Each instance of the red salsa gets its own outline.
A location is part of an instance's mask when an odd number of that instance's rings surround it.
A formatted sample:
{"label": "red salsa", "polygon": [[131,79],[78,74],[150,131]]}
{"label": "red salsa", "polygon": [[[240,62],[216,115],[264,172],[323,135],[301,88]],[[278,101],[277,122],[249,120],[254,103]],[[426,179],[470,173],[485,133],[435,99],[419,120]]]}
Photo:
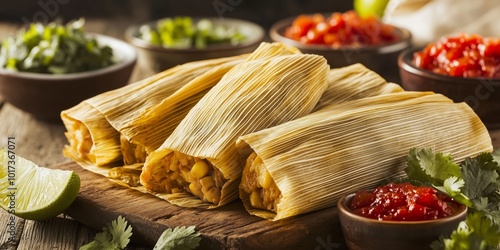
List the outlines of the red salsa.
{"label": "red salsa", "polygon": [[384,186],[381,186],[371,191],[362,190],[357,192],[353,198],[349,207],[354,213],[364,217],[381,220],[400,221],[414,221],[431,220],[450,216],[457,213],[462,205],[456,202],[449,196],[431,187],[425,186],[415,186],[409,183],[403,183],[399,184],[391,183]]}
{"label": "red salsa", "polygon": [[436,73],[457,77],[474,78],[500,78],[500,39],[488,38],[484,38],[478,35],[458,34],[460,35],[441,38],[438,42],[429,44],[421,51],[414,53],[413,59],[413,63],[418,67],[432,71]]}
{"label": "red salsa", "polygon": [[348,11],[344,13],[336,12],[326,17],[320,14],[308,15],[301,15],[296,18],[291,26],[286,29],[285,36],[291,39],[307,44],[312,44],[329,45],[333,47],[350,46],[357,46],[376,45],[396,41],[399,37],[395,34],[393,26],[388,25],[381,22],[375,17],[370,17],[362,18],[354,11]]}

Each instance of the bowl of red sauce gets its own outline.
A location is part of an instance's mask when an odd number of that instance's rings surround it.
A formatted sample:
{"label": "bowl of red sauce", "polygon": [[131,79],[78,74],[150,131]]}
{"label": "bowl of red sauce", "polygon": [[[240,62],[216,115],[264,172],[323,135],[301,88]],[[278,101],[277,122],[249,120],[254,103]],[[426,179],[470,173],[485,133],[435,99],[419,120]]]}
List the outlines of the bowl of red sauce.
{"label": "bowl of red sauce", "polygon": [[399,57],[398,62],[402,86],[407,90],[416,91],[432,91],[446,95],[455,102],[466,102],[474,110],[489,129],[500,128],[500,38],[487,38],[477,35],[460,34],[452,36],[444,37],[433,43],[429,43],[425,48],[414,48],[403,51]]}
{"label": "bowl of red sauce", "polygon": [[386,250],[393,249],[430,249],[430,244],[442,235],[449,236],[466,217],[467,207],[454,201],[448,196],[431,187],[423,186],[415,186],[410,183],[390,183],[371,190],[361,190],[353,194],[347,195],[340,199],[338,203],[339,217],[343,234],[349,249],[369,249],[373,250],[382,249]]}
{"label": "bowl of red sauce", "polygon": [[409,31],[382,22],[374,17],[366,17],[362,18],[353,10],[342,13],[338,12],[323,14],[305,14],[281,20],[272,25],[269,33],[271,40],[292,45],[298,48],[304,53],[323,55],[327,60],[331,68],[343,67],[356,63],[360,63],[380,74],[389,81],[399,82],[399,75],[397,69],[397,58],[400,52],[411,46],[411,35]]}

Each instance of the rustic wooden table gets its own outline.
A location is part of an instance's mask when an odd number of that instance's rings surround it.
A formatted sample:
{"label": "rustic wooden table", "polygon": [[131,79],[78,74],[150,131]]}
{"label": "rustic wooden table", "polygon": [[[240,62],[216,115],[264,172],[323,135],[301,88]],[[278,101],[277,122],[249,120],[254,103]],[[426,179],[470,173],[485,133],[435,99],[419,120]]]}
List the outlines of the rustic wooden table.
{"label": "rustic wooden table", "polygon": [[[8,136],[16,139],[16,153],[37,163],[42,166],[51,166],[71,162],[62,155],[62,149],[66,142],[64,135],[65,128],[62,124],[41,122],[35,119],[29,115],[0,100],[0,147],[7,147]],[[68,216],[61,215],[56,218],[40,222],[20,219],[16,219],[15,241],[10,243],[8,231],[9,214],[2,210],[0,214],[0,249],[77,249],[88,242],[92,241],[97,231],[77,222]],[[131,24],[130,20],[123,19],[112,22],[105,20],[87,20],[86,30],[122,38],[124,30]],[[133,73],[131,81],[136,81],[154,73],[151,69],[142,68],[140,60]],[[0,23],[0,38],[12,35],[20,25],[11,23]],[[500,148],[500,130],[490,131],[495,148]],[[129,249],[148,249],[145,247],[132,245]]]}

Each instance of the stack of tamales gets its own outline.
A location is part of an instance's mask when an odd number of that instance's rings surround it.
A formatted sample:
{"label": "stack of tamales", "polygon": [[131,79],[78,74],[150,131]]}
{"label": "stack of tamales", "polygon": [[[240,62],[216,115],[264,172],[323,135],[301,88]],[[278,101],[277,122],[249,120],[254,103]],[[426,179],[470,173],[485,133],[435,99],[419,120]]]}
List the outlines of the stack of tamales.
{"label": "stack of tamales", "polygon": [[239,155],[235,146],[236,139],[240,136],[289,121],[305,115],[312,111],[327,86],[328,65],[323,57],[315,55],[292,54],[245,62],[234,67],[194,106],[160,148],[150,154],[146,161],[141,177],[141,183],[151,190],[172,195],[165,196],[169,201],[182,206],[216,207],[229,203],[238,197],[238,188],[244,155]]}
{"label": "stack of tamales", "polygon": [[404,92],[399,85],[387,82],[377,74],[358,64],[338,69],[330,69],[322,56],[302,54],[296,48],[277,43],[264,43],[250,55],[196,62],[181,65],[139,82],[92,98],[62,113],[70,145],[66,147],[65,154],[90,170],[110,177],[141,191],[152,193],[174,204],[185,207],[213,208],[222,206],[240,197],[249,213],[269,219],[277,220],[335,205],[341,195],[378,184],[381,180],[402,175],[406,156],[411,147],[426,147],[451,154],[457,160],[493,149],[488,132],[475,113],[465,103],[454,103],[444,96],[428,92]]}
{"label": "stack of tamales", "polygon": [[[122,154],[120,150],[120,130],[127,129],[128,124],[142,115],[142,113],[160,103],[166,98],[175,93],[198,76],[203,74],[215,67],[229,68],[244,60],[245,56],[225,58],[189,63],[175,67],[143,80],[109,92],[104,93],[84,101],[76,106],[61,113],[61,117],[68,131],[66,135],[70,144],[64,150],[65,155],[78,162],[92,164],[98,166],[114,165],[122,160]],[[212,86],[202,86],[195,91],[203,92]],[[191,95],[196,96],[197,92]]]}
{"label": "stack of tamales", "polygon": [[[65,155],[79,163],[89,170],[105,175],[109,172],[112,177],[120,180],[125,184],[132,186],[138,186],[138,179],[142,166],[148,153],[160,146],[194,105],[233,67],[242,62],[268,58],[280,55],[294,54],[301,53],[296,48],[280,44],[264,43],[250,55],[246,55],[187,63],[173,68],[141,81],[113,91],[107,92],[84,101],[78,105],[61,113],[62,119],[68,131],[66,135],[70,143],[64,150]],[[127,165],[123,167],[115,167],[123,164]]]}

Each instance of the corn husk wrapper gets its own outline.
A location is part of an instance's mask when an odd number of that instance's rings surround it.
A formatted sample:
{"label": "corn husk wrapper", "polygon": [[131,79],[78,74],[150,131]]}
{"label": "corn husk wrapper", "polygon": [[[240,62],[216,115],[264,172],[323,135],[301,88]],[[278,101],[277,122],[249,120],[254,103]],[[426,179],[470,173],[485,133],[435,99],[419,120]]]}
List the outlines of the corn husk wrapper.
{"label": "corn husk wrapper", "polygon": [[[147,110],[126,125],[121,127],[120,132],[132,143],[144,147],[147,153],[154,151],[167,139],[181,121],[196,103],[216,84],[220,81],[225,74],[237,64],[242,63],[244,60],[236,60],[213,68],[202,75],[197,77],[170,96],[166,98],[159,104]],[[245,61],[270,58],[281,55],[299,54],[300,52],[296,48],[280,43],[267,43],[263,42]]]}
{"label": "corn husk wrapper", "polygon": [[[101,94],[86,100],[72,108],[61,112],[61,117],[68,131],[66,135],[70,144],[63,149],[66,156],[83,165],[91,165],[90,169],[103,174],[106,170],[98,167],[110,166],[120,164],[122,160],[122,156],[120,148],[120,131],[132,121],[138,117],[147,109],[157,104],[198,76],[218,65],[244,59],[247,55],[192,62],[177,66],[135,83],[110,91]],[[85,148],[91,145],[91,149],[85,150],[80,149]]]}
{"label": "corn husk wrapper", "polygon": [[239,150],[246,152],[249,147],[261,158],[265,166],[281,193],[274,212],[252,208],[248,194],[240,188],[240,197],[249,213],[271,220],[277,220],[335,205],[341,196],[365,188],[372,187],[384,179],[402,176],[409,149],[414,147],[431,148],[436,151],[449,153],[458,161],[482,152],[492,151],[491,139],[484,125],[470,107],[464,103],[454,103],[443,95],[427,92],[403,92],[371,97],[325,107],[319,111],[287,123],[240,137],[237,143]]}
{"label": "corn husk wrapper", "polygon": [[163,175],[161,163],[163,158],[174,151],[207,160],[222,173],[226,181],[221,190],[221,197],[218,204],[203,203],[200,199],[188,193],[162,194],[156,194],[179,206],[191,207],[214,208],[229,203],[238,197],[238,186],[244,160],[236,151],[235,142],[239,136],[283,123],[292,120],[310,113],[320,98],[327,86],[327,76],[329,67],[324,58],[316,55],[304,55],[299,54],[273,57],[269,59],[249,61],[236,66],[227,73],[218,84],[211,89],[195,106],[182,121],[169,138],[164,142],[160,148],[150,154],[147,159],[141,177],[141,183],[146,187],[155,185],[155,175]]}
{"label": "corn husk wrapper", "polygon": [[[63,150],[64,155],[82,165],[95,165],[104,166],[112,163],[122,158],[121,157],[119,138],[119,133],[108,123],[103,114],[87,103],[82,102],[76,106],[67,110],[62,112],[62,119],[67,130],[65,134],[70,145],[66,145]],[[93,142],[101,142],[96,146]]]}
{"label": "corn husk wrapper", "polygon": [[[231,68],[244,61],[244,57],[227,62],[214,66],[209,70],[191,80],[181,88],[170,94],[164,97],[162,101],[154,105],[150,105],[150,103],[144,103],[134,111],[127,113],[117,113],[116,117],[109,116],[108,119],[113,126],[120,131],[121,137],[121,151],[126,165],[145,162],[144,160],[148,153],[158,148],[172,132],[189,111]],[[125,118],[122,114],[127,114]]]}
{"label": "corn husk wrapper", "polygon": [[361,64],[355,64],[340,68],[331,69],[328,76],[328,86],[317,105],[314,108],[313,112],[321,109],[329,105],[362,98],[379,95],[404,91],[400,86],[394,83],[387,83],[385,79],[373,71],[370,70]]}
{"label": "corn husk wrapper", "polygon": [[[87,102],[83,101],[81,103],[71,108],[61,112],[61,118],[67,130],[65,133],[69,143],[63,150],[64,155],[69,158],[82,165],[105,166],[112,165],[117,162],[121,161],[119,133],[106,119],[105,115]],[[104,93],[98,96],[110,95],[116,98],[129,92],[133,92],[155,82],[164,77],[172,75],[176,69],[172,69],[157,74],[138,82],[124,86],[124,87]]]}

